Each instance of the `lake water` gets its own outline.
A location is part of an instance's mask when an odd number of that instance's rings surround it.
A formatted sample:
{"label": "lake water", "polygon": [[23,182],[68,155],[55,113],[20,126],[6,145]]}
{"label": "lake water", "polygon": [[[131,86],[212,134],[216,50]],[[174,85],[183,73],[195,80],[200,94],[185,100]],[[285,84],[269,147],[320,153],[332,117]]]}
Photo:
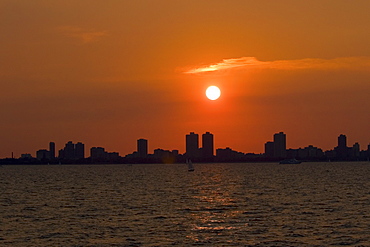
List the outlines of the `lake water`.
{"label": "lake water", "polygon": [[185,164],[163,165],[159,164],[147,165],[82,165],[6,166],[0,167],[0,246],[264,246],[370,246],[370,162],[358,162],[332,163],[304,163],[297,165],[259,164],[195,164],[195,172],[188,172]]}

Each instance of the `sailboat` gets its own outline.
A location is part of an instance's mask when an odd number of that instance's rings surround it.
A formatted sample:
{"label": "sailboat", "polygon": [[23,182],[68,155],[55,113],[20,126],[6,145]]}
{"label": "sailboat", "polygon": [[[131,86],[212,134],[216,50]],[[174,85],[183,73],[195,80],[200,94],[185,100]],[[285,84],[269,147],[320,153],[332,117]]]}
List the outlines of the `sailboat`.
{"label": "sailboat", "polygon": [[186,162],[188,166],[188,171],[191,172],[189,171],[194,171],[194,167],[191,160],[189,159],[187,159]]}

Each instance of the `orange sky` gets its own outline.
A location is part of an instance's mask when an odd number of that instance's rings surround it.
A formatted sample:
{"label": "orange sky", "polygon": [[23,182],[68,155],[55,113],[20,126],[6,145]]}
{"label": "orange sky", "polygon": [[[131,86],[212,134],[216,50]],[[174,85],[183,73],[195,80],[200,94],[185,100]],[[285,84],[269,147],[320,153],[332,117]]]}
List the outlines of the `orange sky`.
{"label": "orange sky", "polygon": [[[52,1],[0,0],[0,157],[9,157],[13,151],[17,157],[22,153],[35,154],[36,150],[47,147],[49,141],[55,141],[60,150],[68,140],[86,143],[86,154],[91,146],[101,146],[124,155],[135,150],[137,138],[148,138],[150,152],[156,148],[185,150],[185,134],[194,131],[200,134],[209,131],[215,134],[215,148],[227,146],[242,152],[263,152],[263,146],[276,132],[283,131],[287,134],[287,146],[291,148],[303,147],[311,144],[327,150],[335,146],[338,134],[346,134],[349,146],[358,141],[364,150],[370,141],[370,31],[370,1],[344,1],[339,0],[303,1],[288,0],[274,1],[221,0],[206,1],[190,0],[126,1],[56,0]],[[222,91],[221,99],[214,101],[206,100],[204,91],[210,85],[218,85]]]}

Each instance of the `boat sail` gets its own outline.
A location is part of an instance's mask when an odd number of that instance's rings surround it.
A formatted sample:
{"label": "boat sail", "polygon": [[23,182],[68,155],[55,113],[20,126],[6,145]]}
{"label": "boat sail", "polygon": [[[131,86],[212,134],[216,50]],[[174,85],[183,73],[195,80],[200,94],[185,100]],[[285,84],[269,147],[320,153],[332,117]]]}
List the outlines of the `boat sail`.
{"label": "boat sail", "polygon": [[188,166],[188,171],[191,172],[189,171],[194,171],[194,167],[191,160],[189,159],[187,159],[186,162]]}

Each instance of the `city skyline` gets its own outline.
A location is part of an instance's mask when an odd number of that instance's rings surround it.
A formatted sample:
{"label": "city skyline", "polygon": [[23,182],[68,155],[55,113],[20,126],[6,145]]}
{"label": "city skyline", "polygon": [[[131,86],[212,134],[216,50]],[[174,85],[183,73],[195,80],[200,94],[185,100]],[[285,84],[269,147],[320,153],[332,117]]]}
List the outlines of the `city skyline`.
{"label": "city skyline", "polygon": [[[187,1],[92,1],[88,0],[68,1],[56,0],[50,1],[0,0],[1,23],[0,57],[0,157],[9,157],[12,152],[17,156],[26,151],[33,153],[51,140],[58,144],[81,139],[87,147],[103,146],[108,150],[124,153],[135,151],[137,138],[142,136],[151,141],[151,146],[166,149],[175,147],[184,152],[183,134],[192,131],[196,133],[213,132],[217,137],[217,147],[227,147],[244,152],[263,153],[265,140],[271,140],[271,134],[282,130],[289,136],[288,147],[303,147],[308,143],[326,150],[336,145],[336,138],[339,133],[346,133],[349,143],[356,141],[364,147],[370,138],[369,124],[370,62],[369,1],[323,0],[301,1],[283,0],[279,1],[215,0],[211,2],[191,0]],[[206,97],[206,88],[217,85],[222,95],[214,101]]]}
{"label": "city skyline", "polygon": [[293,148],[286,146],[287,140],[287,135],[281,131],[272,135],[274,141],[268,141],[264,143],[264,153],[255,153],[249,152],[245,153],[232,149],[228,146],[223,148],[219,147],[215,149],[214,139],[214,135],[208,131],[201,135],[201,143],[197,133],[191,132],[185,135],[185,140],[186,152],[180,153],[178,149],[166,150],[159,147],[155,148],[152,153],[149,153],[149,140],[143,138],[137,139],[136,151],[120,156],[119,152],[107,152],[104,147],[91,147],[88,153],[85,149],[85,145],[81,142],[74,143],[69,140],[61,150],[55,156],[56,146],[55,142],[49,142],[49,150],[45,149],[39,149],[34,156],[28,153],[24,153],[18,158],[27,160],[33,158],[42,161],[76,161],[80,162],[88,157],[91,162],[124,162],[131,161],[175,163],[182,162],[184,158],[204,162],[215,161],[217,162],[238,160],[243,161],[273,161],[287,159],[320,160],[351,160],[370,159],[370,143],[362,149],[357,141],[351,146],[347,144],[347,136],[341,133],[337,138],[337,145],[328,150],[324,150],[318,147],[309,144],[304,147]]}
{"label": "city skyline", "polygon": [[[363,145],[352,138],[351,137],[349,143],[347,140],[347,135],[343,134],[339,134],[330,141],[333,142],[333,146],[326,149],[312,143],[308,144],[307,143],[300,146],[287,146],[286,133],[280,131],[272,136],[273,141],[265,141],[261,143],[261,152],[254,152],[250,150],[238,150],[238,152],[247,153],[253,153],[257,154],[270,153],[271,156],[280,157],[273,154],[275,149],[278,147],[274,146],[274,141],[282,142],[280,146],[280,153],[283,152],[282,149],[288,150],[289,149],[301,148],[305,146],[315,146],[320,148],[325,151],[333,149],[337,143],[342,142],[342,148],[343,150],[343,145],[347,145],[347,143],[358,144],[361,150],[366,150],[368,145],[370,145],[370,141],[366,142],[365,141]],[[15,152],[11,151],[10,153],[0,158],[0,159],[4,158],[19,157],[23,154],[29,154],[33,157],[36,157],[38,150],[42,152],[41,156],[49,157],[48,149],[38,147],[34,147],[32,151],[22,150]],[[140,144],[138,143],[145,141],[147,142],[146,150],[142,151],[148,155],[150,149],[153,154],[154,150],[162,147],[153,147],[149,149],[148,139],[141,138],[134,140],[136,144],[134,146],[134,141],[131,145],[132,149],[126,153],[120,152],[117,148],[107,145],[109,150],[114,150],[115,153],[129,154],[133,152],[138,151]],[[186,139],[188,135],[195,135],[197,141],[196,148],[197,149],[201,148],[200,144],[204,144],[199,141],[199,135],[194,132],[190,132],[185,135],[185,141],[182,146],[185,148],[171,147],[165,147],[165,149],[172,150],[177,150],[181,153],[186,153],[187,148]],[[49,150],[53,150],[51,157],[57,157],[56,142],[50,140],[49,145]],[[216,148],[231,148],[236,150],[231,143],[231,145],[219,146],[218,147],[214,146],[212,150],[216,150]],[[96,147],[101,147],[106,145],[101,145],[97,144],[92,146],[89,146],[84,143],[89,149]],[[202,135],[207,134],[211,134],[213,140],[213,134],[207,131]],[[68,141],[64,143],[66,145],[70,142],[74,141]],[[78,141],[77,144],[81,143],[83,141]],[[344,141],[342,136],[345,136],[345,141]],[[193,153],[198,152],[193,149]],[[282,157],[285,155],[279,155]],[[285,137],[280,135],[285,135]],[[202,137],[201,141],[204,139]],[[271,150],[270,152],[267,150]]]}

